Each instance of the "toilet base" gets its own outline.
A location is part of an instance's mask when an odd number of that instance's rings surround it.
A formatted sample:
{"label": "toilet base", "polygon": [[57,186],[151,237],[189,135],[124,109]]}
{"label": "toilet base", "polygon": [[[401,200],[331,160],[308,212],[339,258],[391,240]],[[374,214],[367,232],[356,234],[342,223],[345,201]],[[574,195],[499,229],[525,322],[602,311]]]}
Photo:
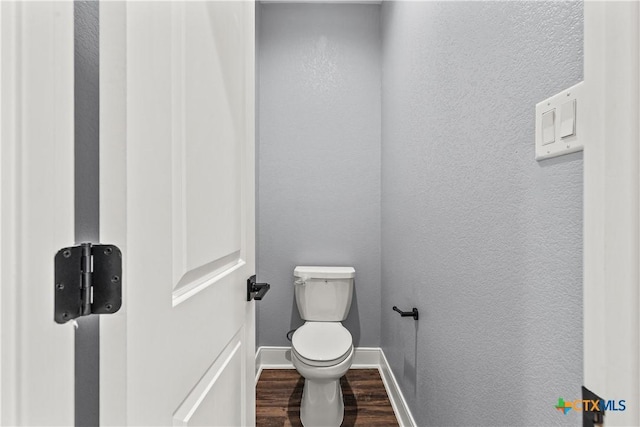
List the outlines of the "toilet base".
{"label": "toilet base", "polygon": [[354,349],[352,345],[348,355],[343,361],[335,365],[322,367],[306,365],[297,355],[296,349],[292,347],[292,362],[299,374],[305,378],[300,410],[300,418],[304,427],[340,427],[344,417],[344,405],[343,396],[340,384],[340,378],[345,375],[351,366],[354,355]]}
{"label": "toilet base", "polygon": [[340,384],[340,379],[335,380],[315,380],[305,379],[300,410],[300,415],[301,421],[304,427],[337,427],[341,425],[344,417],[344,405],[343,396]]}

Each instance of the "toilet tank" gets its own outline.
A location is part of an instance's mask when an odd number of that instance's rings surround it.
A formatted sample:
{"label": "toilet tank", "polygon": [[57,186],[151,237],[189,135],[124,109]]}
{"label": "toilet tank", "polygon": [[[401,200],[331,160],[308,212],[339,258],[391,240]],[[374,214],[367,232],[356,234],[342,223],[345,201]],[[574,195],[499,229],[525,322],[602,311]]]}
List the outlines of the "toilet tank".
{"label": "toilet tank", "polygon": [[349,313],[352,299],[355,273],[354,267],[327,267],[297,266],[294,270],[294,286],[297,306],[302,319],[306,321],[344,321]]}

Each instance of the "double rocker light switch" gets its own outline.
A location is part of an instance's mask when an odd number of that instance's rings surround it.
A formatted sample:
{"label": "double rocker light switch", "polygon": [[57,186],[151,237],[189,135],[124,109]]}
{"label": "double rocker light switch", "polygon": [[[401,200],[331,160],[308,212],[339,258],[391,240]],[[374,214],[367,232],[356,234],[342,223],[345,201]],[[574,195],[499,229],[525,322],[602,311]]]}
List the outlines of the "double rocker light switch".
{"label": "double rocker light switch", "polygon": [[583,84],[582,82],[541,102],[536,105],[535,156],[537,161],[582,150],[583,146],[578,129],[577,114],[578,106]]}

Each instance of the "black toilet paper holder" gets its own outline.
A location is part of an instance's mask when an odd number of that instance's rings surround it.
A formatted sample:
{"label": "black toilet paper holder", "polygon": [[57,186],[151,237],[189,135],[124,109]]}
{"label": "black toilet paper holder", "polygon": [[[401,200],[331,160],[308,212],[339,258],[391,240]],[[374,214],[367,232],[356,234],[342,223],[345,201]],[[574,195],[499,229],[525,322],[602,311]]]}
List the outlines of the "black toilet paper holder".
{"label": "black toilet paper holder", "polygon": [[400,310],[397,306],[393,306],[393,310],[399,313],[400,313],[401,317],[413,317],[415,321],[419,319],[419,313],[417,308],[412,308],[412,311],[405,312],[405,311]]}

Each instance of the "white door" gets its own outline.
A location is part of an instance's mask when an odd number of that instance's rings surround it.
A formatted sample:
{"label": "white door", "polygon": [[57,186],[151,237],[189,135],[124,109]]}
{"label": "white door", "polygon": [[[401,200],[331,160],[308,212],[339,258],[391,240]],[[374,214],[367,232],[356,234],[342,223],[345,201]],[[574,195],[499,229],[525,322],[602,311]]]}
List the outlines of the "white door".
{"label": "white door", "polygon": [[0,2],[0,339],[0,425],[74,425],[74,327],[70,324],[58,325],[53,319],[54,283],[53,257],[58,250],[74,243],[74,182],[73,69],[74,65],[73,2]]}
{"label": "white door", "polygon": [[100,153],[101,207],[101,241],[118,245],[123,253],[123,307],[118,313],[101,318],[100,367],[101,425],[250,425],[255,423],[254,302],[246,302],[246,281],[255,272],[254,215],[254,3],[245,1],[209,2],[100,2],[101,149]]}

